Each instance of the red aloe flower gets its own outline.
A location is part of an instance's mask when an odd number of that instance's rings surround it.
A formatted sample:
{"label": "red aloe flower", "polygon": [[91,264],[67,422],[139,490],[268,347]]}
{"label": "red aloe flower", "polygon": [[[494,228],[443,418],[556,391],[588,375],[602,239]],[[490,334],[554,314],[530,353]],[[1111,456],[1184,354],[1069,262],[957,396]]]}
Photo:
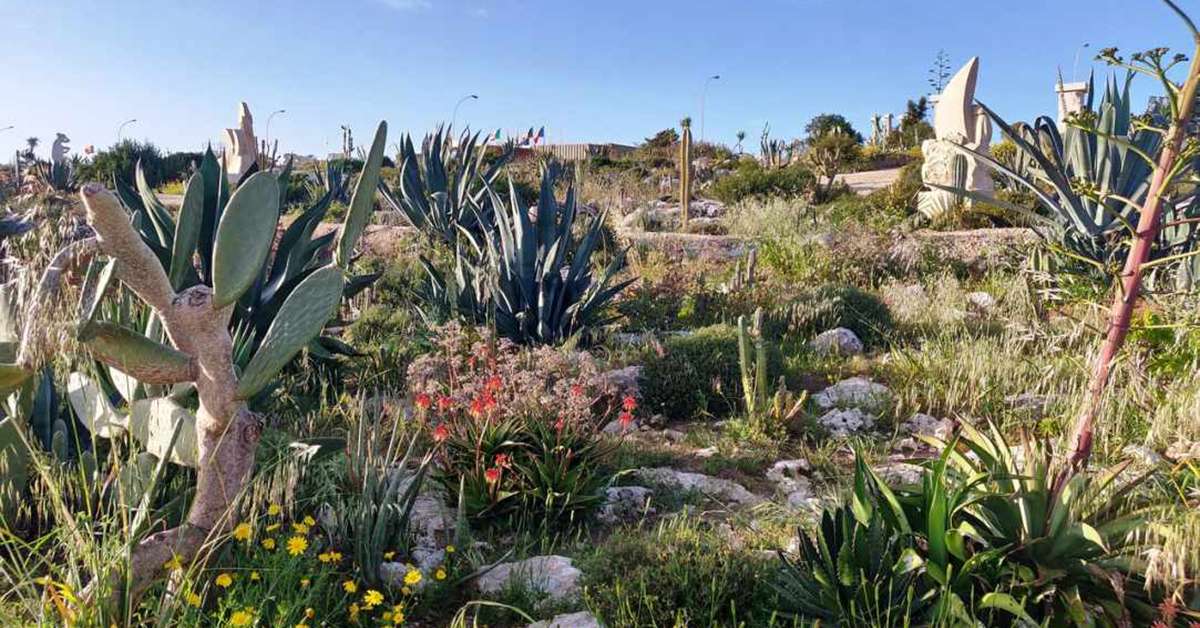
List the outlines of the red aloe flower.
{"label": "red aloe flower", "polygon": [[414,400],[416,407],[423,411],[428,410],[432,404],[432,400],[429,394],[423,392],[418,394],[417,394]]}
{"label": "red aloe flower", "polygon": [[576,397],[583,396],[584,392],[583,386],[579,384],[571,384],[570,391],[571,395]]}
{"label": "red aloe flower", "polygon": [[627,411],[620,413],[619,418],[620,423],[623,427],[627,427],[632,423],[633,419],[632,413]]}
{"label": "red aloe flower", "polygon": [[454,403],[453,399],[444,395],[440,395],[437,401],[437,407],[440,412],[444,412],[449,411],[453,407]]}
{"label": "red aloe flower", "polygon": [[502,387],[503,383],[501,378],[497,375],[493,375],[485,382],[485,390],[491,393],[498,392]]}
{"label": "red aloe flower", "polygon": [[437,443],[443,443],[449,436],[449,431],[445,424],[440,424],[433,430],[432,434],[433,440]]}
{"label": "red aloe flower", "polygon": [[496,467],[486,469],[485,474],[485,478],[489,483],[494,484],[500,480],[501,476],[501,470]]}
{"label": "red aloe flower", "polygon": [[495,456],[494,462],[497,467],[507,467],[510,461],[510,457],[508,454],[500,453]]}
{"label": "red aloe flower", "polygon": [[622,405],[623,409],[628,412],[633,412],[637,407],[637,402],[635,398],[631,395],[626,395],[623,400]]}

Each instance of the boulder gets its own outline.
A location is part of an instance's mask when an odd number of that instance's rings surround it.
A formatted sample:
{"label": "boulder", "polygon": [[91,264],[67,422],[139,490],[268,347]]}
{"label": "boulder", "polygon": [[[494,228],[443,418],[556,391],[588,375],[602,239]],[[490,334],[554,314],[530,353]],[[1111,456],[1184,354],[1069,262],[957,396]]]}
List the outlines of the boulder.
{"label": "boulder", "polygon": [[638,486],[622,486],[607,488],[605,499],[599,510],[598,517],[602,522],[611,524],[638,519],[644,514],[655,514],[655,509],[646,505],[653,493],[649,488]]}
{"label": "boulder", "polygon": [[953,432],[954,422],[948,419],[938,419],[930,415],[921,413],[915,413],[901,425],[901,429],[908,434],[915,436],[931,436],[943,440],[947,440]]}
{"label": "boulder", "polygon": [[864,346],[862,342],[852,330],[843,327],[839,327],[820,333],[810,343],[810,347],[819,355],[825,356],[832,355],[841,355],[845,356],[863,354]]}
{"label": "boulder", "polygon": [[919,484],[925,472],[924,468],[913,464],[900,461],[892,461],[873,468],[876,474],[889,486],[898,486]]}
{"label": "boulder", "polygon": [[512,586],[523,586],[546,595],[546,601],[553,603],[568,602],[577,599],[580,589],[581,570],[573,566],[571,558],[554,555],[532,557],[525,560],[501,564],[486,572],[477,579],[477,587],[482,594],[495,595]]}
{"label": "boulder", "polygon": [[874,417],[856,408],[834,409],[830,410],[818,418],[817,422],[828,431],[831,436],[843,438],[871,428],[874,424]]}
{"label": "boulder", "polygon": [[596,617],[587,611],[582,611],[573,613],[556,615],[552,619],[539,621],[528,625],[527,628],[602,628],[602,625]]}
{"label": "boulder", "polygon": [[653,485],[668,487],[678,491],[696,491],[715,498],[744,505],[760,504],[764,499],[752,493],[743,486],[735,482],[702,474],[681,471],[665,467],[656,468],[639,468],[631,474],[640,481]]}
{"label": "boulder", "polygon": [[993,309],[996,305],[996,301],[994,297],[986,292],[980,291],[976,291],[965,294],[968,305],[973,309],[980,312],[987,312]]}
{"label": "boulder", "polygon": [[840,381],[813,396],[813,400],[822,410],[839,409],[856,409],[868,414],[877,416],[887,410],[891,400],[891,393],[887,387],[860,377],[855,377]]}

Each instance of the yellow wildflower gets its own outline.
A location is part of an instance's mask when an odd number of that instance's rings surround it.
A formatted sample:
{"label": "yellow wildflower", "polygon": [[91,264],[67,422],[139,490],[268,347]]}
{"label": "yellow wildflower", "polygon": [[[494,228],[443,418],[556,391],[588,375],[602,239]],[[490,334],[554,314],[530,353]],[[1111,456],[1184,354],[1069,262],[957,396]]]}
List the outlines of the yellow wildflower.
{"label": "yellow wildflower", "polygon": [[410,569],[406,574],[404,580],[405,584],[410,585],[415,585],[419,583],[422,579],[422,575],[420,571],[416,569]]}
{"label": "yellow wildflower", "polygon": [[312,607],[307,607],[304,612],[305,619],[313,619],[315,616],[315,611]]}
{"label": "yellow wildflower", "polygon": [[454,553],[455,549],[454,545],[447,545],[445,549],[446,553]]}
{"label": "yellow wildflower", "polygon": [[296,534],[301,535],[307,534],[309,530],[309,526],[303,523],[293,523],[292,526],[293,530]]}
{"label": "yellow wildflower", "polygon": [[402,594],[406,595],[407,596],[412,594],[412,592],[411,588],[407,586],[403,586],[401,589]]}
{"label": "yellow wildflower", "polygon": [[389,561],[393,559],[395,555],[395,551],[388,551],[383,554],[384,559]]}
{"label": "yellow wildflower", "polygon": [[200,607],[202,600],[201,596],[193,592],[188,592],[185,597],[185,600],[188,605],[195,607]]}
{"label": "yellow wildflower", "polygon": [[314,526],[316,523],[315,519],[310,515],[306,515],[303,520],[303,523],[308,526]]}
{"label": "yellow wildflower", "polygon": [[255,570],[250,573],[250,580],[255,581],[261,580],[260,579],[260,573],[256,570]]}
{"label": "yellow wildflower", "polygon": [[183,566],[181,557],[177,554],[173,554],[171,559],[164,564],[164,568],[171,571],[175,571],[182,570]]}
{"label": "yellow wildflower", "polygon": [[238,627],[250,625],[254,619],[251,608],[249,609],[239,610],[232,613],[229,619],[229,625]]}
{"label": "yellow wildflower", "polygon": [[287,542],[287,550],[290,555],[295,556],[302,554],[308,547],[308,540],[301,536],[291,536]]}
{"label": "yellow wildflower", "polygon": [[245,541],[250,539],[252,534],[252,527],[247,523],[244,522],[237,525],[234,529],[232,533],[233,538],[239,541]]}
{"label": "yellow wildflower", "polygon": [[382,603],[383,597],[379,591],[374,589],[369,589],[364,595],[363,600],[364,605],[368,610]]}
{"label": "yellow wildflower", "polygon": [[305,578],[301,579],[300,584],[302,588],[306,588],[310,585],[311,581],[309,578]]}
{"label": "yellow wildflower", "polygon": [[440,567],[435,571],[435,579],[440,581],[445,579],[447,577],[447,573],[444,568]]}
{"label": "yellow wildflower", "polygon": [[394,625],[402,625],[405,620],[405,616],[403,612],[398,611],[393,614],[392,620]]}
{"label": "yellow wildflower", "polygon": [[233,576],[228,573],[221,573],[216,577],[215,582],[216,586],[223,588],[227,588],[232,585],[233,580]]}
{"label": "yellow wildflower", "polygon": [[387,622],[391,621],[392,615],[392,614],[389,610],[388,612],[384,612],[381,616],[381,620],[385,622]]}
{"label": "yellow wildflower", "polygon": [[271,538],[266,538],[261,543],[263,548],[270,551],[275,549],[276,543],[275,539]]}
{"label": "yellow wildflower", "polygon": [[273,523],[266,526],[265,530],[268,532],[273,532],[277,530],[281,527],[281,523]]}
{"label": "yellow wildflower", "polygon": [[343,583],[343,588],[346,593],[352,594],[356,592],[358,588],[357,584],[352,581],[348,580]]}
{"label": "yellow wildflower", "polygon": [[351,622],[357,622],[357,618],[360,611],[359,607],[356,603],[352,603],[349,607],[349,614]]}
{"label": "yellow wildflower", "polygon": [[271,516],[278,516],[282,511],[281,507],[277,504],[271,503],[268,508],[267,514]]}

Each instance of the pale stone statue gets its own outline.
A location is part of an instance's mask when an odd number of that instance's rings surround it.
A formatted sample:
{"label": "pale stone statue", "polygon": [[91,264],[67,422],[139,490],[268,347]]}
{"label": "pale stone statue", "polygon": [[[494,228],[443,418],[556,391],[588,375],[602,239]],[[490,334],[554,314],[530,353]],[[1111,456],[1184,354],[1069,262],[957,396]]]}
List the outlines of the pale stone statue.
{"label": "pale stone statue", "polygon": [[258,148],[253,129],[253,119],[248,106],[244,101],[239,104],[238,121],[238,129],[224,129],[224,138],[227,174],[231,182],[237,182],[258,159]]}
{"label": "pale stone statue", "polygon": [[877,113],[872,115],[871,120],[871,137],[870,144],[878,146],[884,143],[885,137],[883,131],[883,116]]}
{"label": "pale stone statue", "polygon": [[891,112],[885,115],[885,127],[884,141],[891,135],[894,130],[894,116]]}
{"label": "pale stone statue", "polygon": [[1090,85],[1086,82],[1080,82],[1062,83],[1061,77],[1056,84],[1056,90],[1058,106],[1058,115],[1057,119],[1060,130],[1065,129],[1065,121],[1069,115],[1083,111]]}
{"label": "pale stone statue", "polygon": [[51,151],[51,163],[55,165],[62,165],[67,159],[67,154],[70,149],[69,144],[70,140],[64,133],[57,133],[56,138],[52,144]]}
{"label": "pale stone statue", "polygon": [[[948,146],[947,142],[957,144],[981,153],[988,153],[992,132],[991,120],[974,99],[979,63],[978,57],[973,57],[952,78],[936,101],[934,116],[934,129],[936,138],[922,142],[922,149],[925,159],[922,169],[922,179],[927,183],[963,188],[984,194],[992,193],[994,187],[989,170],[974,157]],[[950,192],[934,189],[919,193],[918,209],[931,218],[951,209],[961,201],[969,205],[970,199],[960,199]]]}

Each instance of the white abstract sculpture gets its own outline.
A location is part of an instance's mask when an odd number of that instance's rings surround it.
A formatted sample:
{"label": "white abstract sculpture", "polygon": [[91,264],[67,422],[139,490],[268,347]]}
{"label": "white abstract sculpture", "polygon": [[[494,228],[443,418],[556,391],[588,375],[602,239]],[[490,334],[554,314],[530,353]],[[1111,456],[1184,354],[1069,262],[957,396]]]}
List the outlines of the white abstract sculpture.
{"label": "white abstract sculpture", "polygon": [[66,161],[68,153],[70,149],[69,144],[70,140],[64,133],[57,133],[56,138],[52,144],[50,155],[51,155],[51,163],[55,165],[61,165]]}
{"label": "white abstract sculpture", "polygon": [[1056,90],[1058,105],[1058,115],[1057,120],[1060,131],[1065,127],[1065,121],[1070,115],[1083,110],[1089,89],[1089,82],[1079,82],[1063,83],[1061,77],[1056,84]]}
{"label": "white abstract sculpture", "polygon": [[[951,79],[936,102],[934,114],[935,139],[925,140],[922,144],[924,160],[921,173],[924,182],[987,194],[993,191],[994,187],[989,170],[975,158],[946,144],[957,144],[981,153],[986,153],[989,149],[992,132],[990,119],[980,106],[975,103],[974,96],[978,73],[979,59],[973,56]],[[970,204],[970,200],[939,189],[920,192],[917,209],[932,219],[954,208],[960,201]]]}
{"label": "white abstract sculpture", "polygon": [[250,168],[257,161],[258,155],[257,141],[254,135],[253,126],[253,119],[247,103],[241,102],[239,106],[238,117],[238,128],[224,130],[224,138],[226,162],[228,177],[231,182],[237,182]]}

